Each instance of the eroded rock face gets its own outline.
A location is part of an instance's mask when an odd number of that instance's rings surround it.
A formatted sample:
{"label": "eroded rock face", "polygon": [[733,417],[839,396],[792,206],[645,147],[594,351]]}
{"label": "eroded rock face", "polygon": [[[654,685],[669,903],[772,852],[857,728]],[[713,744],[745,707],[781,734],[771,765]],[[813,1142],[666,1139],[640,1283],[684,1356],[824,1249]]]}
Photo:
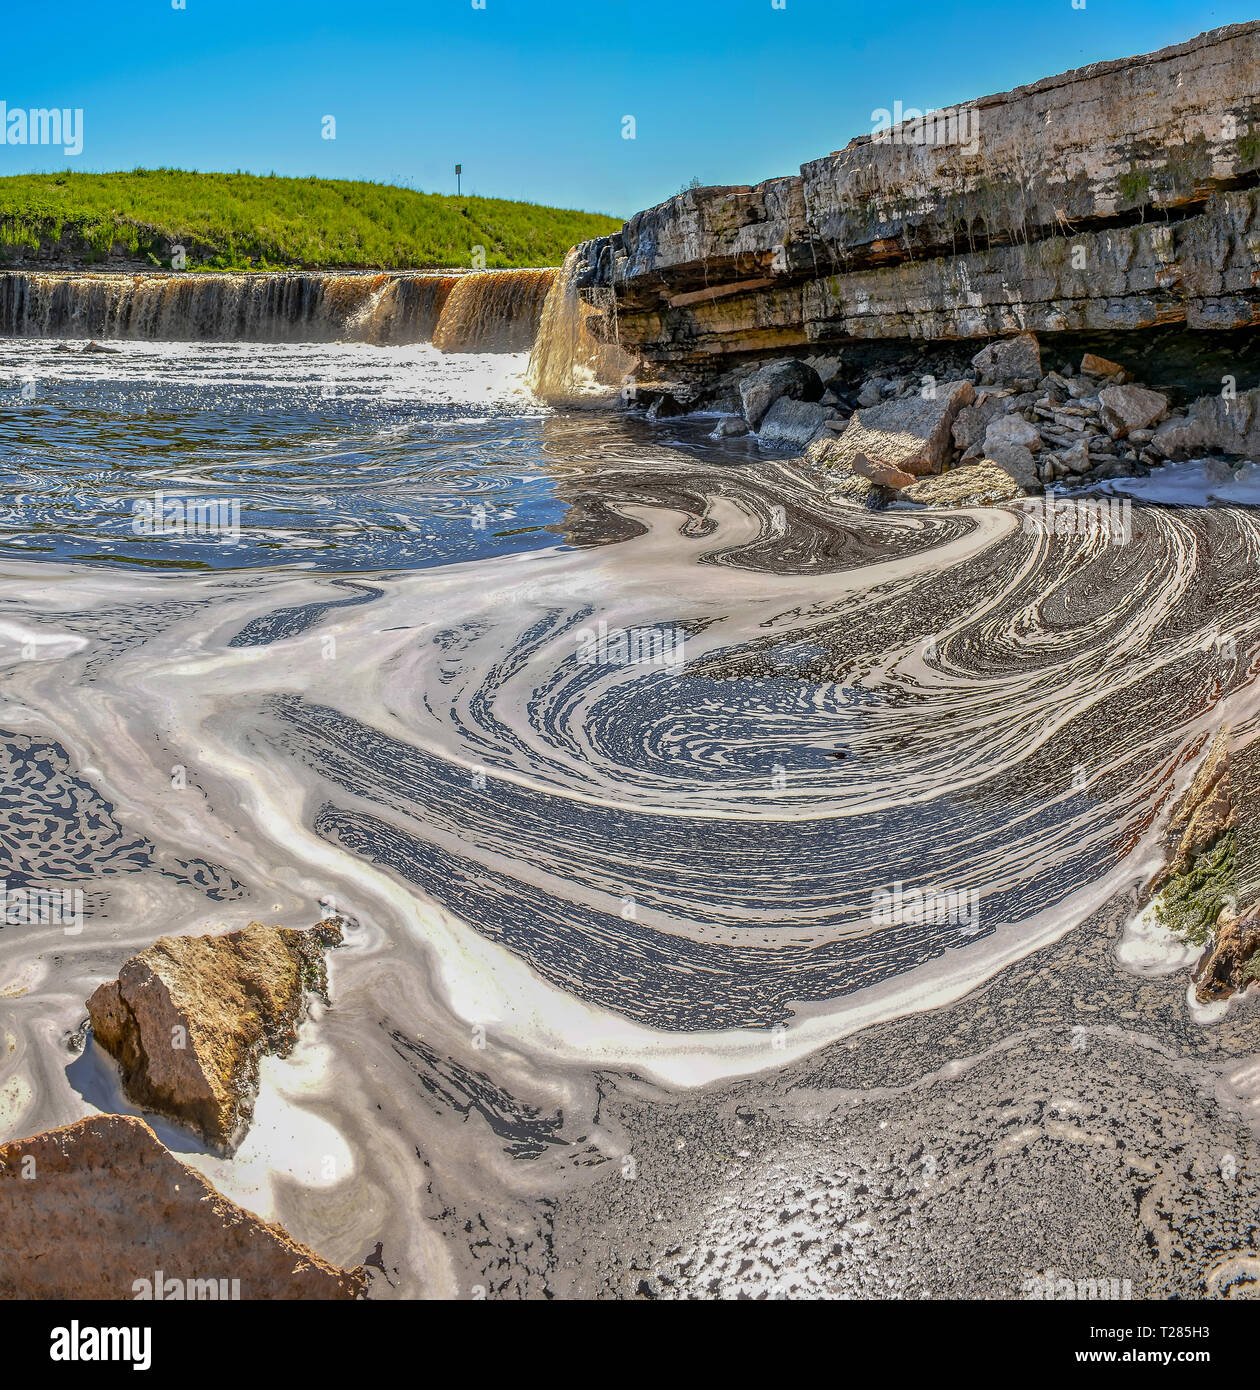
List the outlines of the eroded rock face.
{"label": "eroded rock face", "polygon": [[340,919],[327,919],[305,932],[252,922],[247,928],[220,936],[163,938],[125,963],[116,980],[101,985],[87,1002],[94,1038],[119,1062],[126,1094],[137,1104],[188,1125],[219,1151],[231,1151],[251,1118],[258,1085],[258,1060],[263,1051],[285,1055],[296,1042],[296,1028],[305,1015],[307,992],[327,993],[323,950],[342,941]]}
{"label": "eroded rock face", "polygon": [[146,1123],[134,1117],[98,1115],[0,1147],[0,1299],[134,1299],[162,1271],[165,1297],[328,1300],[361,1298],[368,1284],[364,1269],[336,1267],[293,1239],[282,1227],[265,1222],[224,1197],[202,1175],[167,1152]]}
{"label": "eroded rock face", "polygon": [[1157,890],[1171,878],[1185,872],[1193,861],[1237,824],[1237,810],[1233,803],[1229,762],[1230,730],[1226,725],[1216,735],[1192,782],[1175,807],[1166,832],[1166,864],[1152,882],[1148,891]]}
{"label": "eroded rock face", "polygon": [[1189,786],[1174,807],[1164,835],[1165,864],[1144,890],[1147,895],[1158,893],[1154,916],[1182,939],[1206,947],[1193,973],[1198,1001],[1207,1004],[1248,988],[1260,975],[1260,899],[1257,895],[1256,853],[1260,814],[1260,742],[1253,737],[1236,737],[1228,726],[1220,727]]}
{"label": "eroded rock face", "polygon": [[1260,324],[1260,189],[1260,21],[1221,28],[1156,53],[1086,67],[937,114],[929,127],[902,126],[880,138],[861,134],[842,150],[801,166],[800,173],[753,186],[690,190],[630,219],[624,230],[586,249],[581,290],[596,305],[599,289],[615,291],[616,311],[591,324],[649,362],[702,362],[748,354],[770,355],[869,338],[982,338],[1037,333],[1130,331],[1176,323],[1195,329],[1244,328]]}

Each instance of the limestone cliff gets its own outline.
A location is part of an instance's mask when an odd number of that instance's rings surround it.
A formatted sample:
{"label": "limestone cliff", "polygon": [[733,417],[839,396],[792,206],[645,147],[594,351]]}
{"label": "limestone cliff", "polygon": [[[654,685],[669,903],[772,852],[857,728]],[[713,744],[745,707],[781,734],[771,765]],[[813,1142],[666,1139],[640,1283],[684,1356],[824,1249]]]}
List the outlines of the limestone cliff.
{"label": "limestone cliff", "polygon": [[675,375],[704,374],[725,358],[819,350],[856,339],[967,339],[1030,330],[1039,334],[1132,331],[1179,323],[1191,331],[1251,328],[1260,319],[1260,21],[1221,28],[1153,54],[1100,63],[852,140],[844,149],[757,186],[691,189],[631,218],[622,231],[583,246],[575,283],[593,309],[590,330]]}

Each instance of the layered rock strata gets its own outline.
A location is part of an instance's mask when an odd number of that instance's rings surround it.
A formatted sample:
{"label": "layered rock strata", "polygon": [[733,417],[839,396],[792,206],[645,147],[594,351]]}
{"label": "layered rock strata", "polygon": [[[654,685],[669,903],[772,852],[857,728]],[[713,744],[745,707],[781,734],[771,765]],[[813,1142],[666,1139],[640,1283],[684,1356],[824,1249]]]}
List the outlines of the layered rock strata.
{"label": "layered rock strata", "polygon": [[858,338],[965,339],[1021,332],[1133,332],[1176,323],[1198,331],[1255,327],[1260,311],[1260,21],[1218,29],[1156,53],[1086,67],[854,139],[844,149],[757,186],[691,189],[631,218],[622,231],[584,246],[576,282],[598,313],[588,321],[593,332],[634,352],[657,374],[702,375],[732,356],[803,355]]}

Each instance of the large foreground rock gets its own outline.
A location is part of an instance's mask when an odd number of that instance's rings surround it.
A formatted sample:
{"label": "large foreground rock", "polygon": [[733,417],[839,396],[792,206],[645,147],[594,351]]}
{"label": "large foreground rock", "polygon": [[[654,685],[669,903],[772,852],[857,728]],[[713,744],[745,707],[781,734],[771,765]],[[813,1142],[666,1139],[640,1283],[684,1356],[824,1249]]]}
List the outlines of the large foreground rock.
{"label": "large foreground rock", "polygon": [[861,457],[875,465],[916,476],[940,471],[952,452],[952,425],[960,410],[975,401],[972,383],[965,380],[938,384],[932,397],[917,394],[894,399],[853,414],[843,435],[827,445],[819,460],[827,466],[852,472]]}
{"label": "large foreground rock", "polygon": [[339,919],[327,919],[306,932],[256,923],[222,936],[163,938],[125,963],[116,980],[101,985],[87,1002],[95,1039],[120,1062],[125,1091],[136,1104],[171,1117],[193,1128],[218,1150],[231,1151],[251,1117],[258,1084],[258,1060],[263,1051],[285,1055],[296,1041],[296,1028],[305,1014],[307,992],[327,993],[323,950],[342,941]]}
{"label": "large foreground rock", "polygon": [[179,1296],[201,1298],[232,1297],[231,1281],[238,1281],[241,1299],[310,1300],[354,1299],[366,1290],[365,1270],[336,1267],[290,1237],[282,1227],[265,1222],[224,1197],[202,1175],[167,1152],[146,1123],[134,1117],[100,1115],[0,1146],[0,1299],[135,1299],[142,1279],[152,1287],[156,1271],[162,1271],[163,1297]]}

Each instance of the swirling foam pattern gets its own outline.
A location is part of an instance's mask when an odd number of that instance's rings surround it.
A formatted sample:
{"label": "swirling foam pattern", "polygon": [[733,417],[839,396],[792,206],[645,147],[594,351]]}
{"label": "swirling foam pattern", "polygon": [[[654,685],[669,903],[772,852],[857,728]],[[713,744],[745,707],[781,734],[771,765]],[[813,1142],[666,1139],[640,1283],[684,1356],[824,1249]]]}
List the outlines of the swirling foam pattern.
{"label": "swirling foam pattern", "polygon": [[[48,1040],[74,1030],[90,988],[154,935],[261,917],[303,925],[329,900],[353,919],[350,943],[334,963],[333,1049],[319,1103],[348,1132],[379,1124],[370,1107],[422,1077],[427,1094],[528,1095],[527,1115],[598,1113],[572,1068],[596,1061],[687,1083],[768,1063],[764,1031],[784,1024],[798,1049],[964,990],[1074,924],[1135,875],[1158,813],[1224,709],[1250,698],[1260,624],[1248,578],[1260,564],[1260,521],[1246,508],[1135,506],[1127,543],[1026,529],[1017,510],[872,514],[836,502],[796,464],[620,421],[530,417],[529,463],[552,529],[512,546],[460,546],[403,568],[395,551],[369,571],[357,535],[312,567],[131,570],[64,559],[8,559],[0,575],[0,666],[11,777],[2,833],[12,873],[91,889],[88,929],[69,939],[52,927],[6,925],[0,933],[0,987],[9,1031]],[[81,1103],[44,1054],[22,1047],[15,1062],[35,1098],[8,1125],[14,1133],[80,1113]],[[881,920],[872,906],[898,885],[966,906],[949,920]],[[682,640],[681,661],[622,665],[615,645],[621,632]],[[456,1056],[468,1025],[489,1027],[504,1041],[494,1082]],[[343,419],[336,428],[368,452],[378,426]],[[314,461],[306,489],[331,482]]]}

